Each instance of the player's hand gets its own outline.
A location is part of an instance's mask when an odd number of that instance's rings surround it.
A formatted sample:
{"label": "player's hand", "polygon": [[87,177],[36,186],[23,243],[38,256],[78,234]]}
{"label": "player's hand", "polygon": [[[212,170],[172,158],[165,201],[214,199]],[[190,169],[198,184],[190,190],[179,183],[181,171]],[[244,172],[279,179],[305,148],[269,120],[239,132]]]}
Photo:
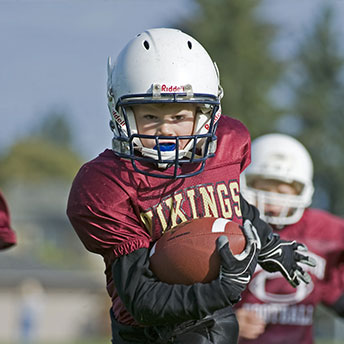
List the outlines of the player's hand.
{"label": "player's hand", "polygon": [[313,267],[316,266],[316,261],[312,258],[299,252],[307,252],[307,247],[304,245],[295,241],[287,241],[280,239],[280,237],[277,233],[273,233],[272,237],[265,247],[262,248],[258,258],[258,262],[265,271],[272,272],[280,271],[290,284],[294,287],[298,286],[301,281],[307,284],[312,280],[309,274],[303,270],[299,263],[308,265]]}
{"label": "player's hand", "polygon": [[260,250],[260,241],[256,231],[249,220],[245,221],[244,232],[246,239],[246,246],[243,252],[239,254],[233,255],[229,247],[229,242],[227,236],[220,236],[216,241],[216,246],[221,258],[220,273],[219,278],[224,289],[227,293],[231,301],[234,303],[239,301],[241,292],[245,289],[256,267],[258,258],[258,254]]}
{"label": "player's hand", "polygon": [[236,310],[236,315],[239,325],[239,337],[247,339],[255,339],[265,331],[266,323],[256,312],[242,308]]}

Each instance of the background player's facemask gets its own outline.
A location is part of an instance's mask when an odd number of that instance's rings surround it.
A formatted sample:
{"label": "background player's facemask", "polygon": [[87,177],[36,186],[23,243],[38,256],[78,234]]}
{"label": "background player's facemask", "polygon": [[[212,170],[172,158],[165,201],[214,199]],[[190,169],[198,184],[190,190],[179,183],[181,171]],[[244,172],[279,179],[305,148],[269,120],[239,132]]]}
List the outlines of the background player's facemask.
{"label": "background player's facemask", "polygon": [[[242,188],[246,190],[243,193],[246,200],[250,203],[256,205],[262,218],[267,222],[279,229],[291,224],[298,222],[301,218],[305,209],[309,204],[307,197],[303,192],[299,195],[280,194],[275,192],[262,191],[251,186],[249,181],[248,185],[243,184]],[[276,212],[269,211],[269,205],[273,205],[275,207],[280,209]]]}
{"label": "background player's facemask", "polygon": [[[287,135],[279,134],[268,134],[257,138],[252,143],[252,163],[241,176],[241,191],[245,199],[251,204],[255,204],[260,212],[261,217],[267,222],[279,228],[298,222],[301,218],[306,207],[310,206],[314,190],[312,181],[313,175],[313,164],[310,155],[302,144],[295,139]],[[297,195],[292,195],[274,192],[263,191],[255,187],[255,180],[262,179],[274,180],[290,184],[296,184],[300,187]],[[280,209],[276,214],[267,211],[269,205],[273,205]]]}
{"label": "background player's facemask", "polygon": [[[113,140],[113,151],[120,157],[130,159],[135,170],[146,175],[162,178],[179,178],[195,175],[203,171],[206,160],[214,155],[216,148],[216,132],[217,122],[221,115],[220,100],[224,94],[219,82],[219,74],[216,66],[202,46],[194,39],[178,30],[170,29],[151,29],[137,36],[123,49],[112,67],[110,59],[108,65],[108,105],[111,116],[110,125],[114,135]],[[193,135],[185,136],[160,136],[142,135],[137,132],[135,117],[131,107],[135,105],[151,103],[196,103],[198,110],[195,117],[194,130]],[[141,139],[150,139],[154,141],[154,148],[147,148],[142,145]],[[179,140],[188,140],[188,144],[183,149],[179,149]],[[170,144],[162,144],[162,140],[168,140]]]}

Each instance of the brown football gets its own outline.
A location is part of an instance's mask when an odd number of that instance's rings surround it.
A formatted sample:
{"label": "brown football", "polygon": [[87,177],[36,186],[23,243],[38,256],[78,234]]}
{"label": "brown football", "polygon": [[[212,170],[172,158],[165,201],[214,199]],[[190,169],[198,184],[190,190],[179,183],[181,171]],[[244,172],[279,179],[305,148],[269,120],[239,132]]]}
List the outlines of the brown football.
{"label": "brown football", "polygon": [[216,239],[220,236],[225,234],[228,238],[230,248],[233,254],[239,254],[245,249],[246,241],[241,225],[228,219],[207,217],[193,220],[185,222],[174,228],[164,233],[162,237],[155,243],[150,252],[150,268],[161,281],[171,284],[192,284],[198,282],[204,283],[209,282],[218,277],[220,264],[220,257],[216,249]]}

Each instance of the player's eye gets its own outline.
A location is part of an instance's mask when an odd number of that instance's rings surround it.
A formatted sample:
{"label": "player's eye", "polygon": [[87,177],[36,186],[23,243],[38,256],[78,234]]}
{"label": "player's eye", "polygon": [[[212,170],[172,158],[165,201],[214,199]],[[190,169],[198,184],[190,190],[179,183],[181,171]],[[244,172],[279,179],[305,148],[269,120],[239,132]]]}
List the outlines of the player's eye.
{"label": "player's eye", "polygon": [[155,122],[159,120],[157,116],[150,114],[146,114],[142,117],[147,121],[153,121]]}
{"label": "player's eye", "polygon": [[181,121],[185,119],[185,116],[183,115],[177,115],[173,117],[173,120],[176,121]]}

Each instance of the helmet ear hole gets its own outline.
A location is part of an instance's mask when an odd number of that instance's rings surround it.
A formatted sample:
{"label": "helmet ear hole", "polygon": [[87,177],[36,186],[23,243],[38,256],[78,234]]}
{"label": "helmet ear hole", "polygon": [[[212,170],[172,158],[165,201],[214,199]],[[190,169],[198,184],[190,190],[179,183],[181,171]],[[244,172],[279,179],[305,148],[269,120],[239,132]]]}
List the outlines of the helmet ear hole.
{"label": "helmet ear hole", "polygon": [[146,39],[143,43],[144,46],[146,50],[149,50],[150,46],[148,41]]}
{"label": "helmet ear hole", "polygon": [[192,49],[192,45],[191,41],[188,41],[187,43],[190,50]]}
{"label": "helmet ear hole", "polygon": [[118,127],[114,121],[114,120],[111,119],[109,122],[109,125],[112,132],[118,134]]}

